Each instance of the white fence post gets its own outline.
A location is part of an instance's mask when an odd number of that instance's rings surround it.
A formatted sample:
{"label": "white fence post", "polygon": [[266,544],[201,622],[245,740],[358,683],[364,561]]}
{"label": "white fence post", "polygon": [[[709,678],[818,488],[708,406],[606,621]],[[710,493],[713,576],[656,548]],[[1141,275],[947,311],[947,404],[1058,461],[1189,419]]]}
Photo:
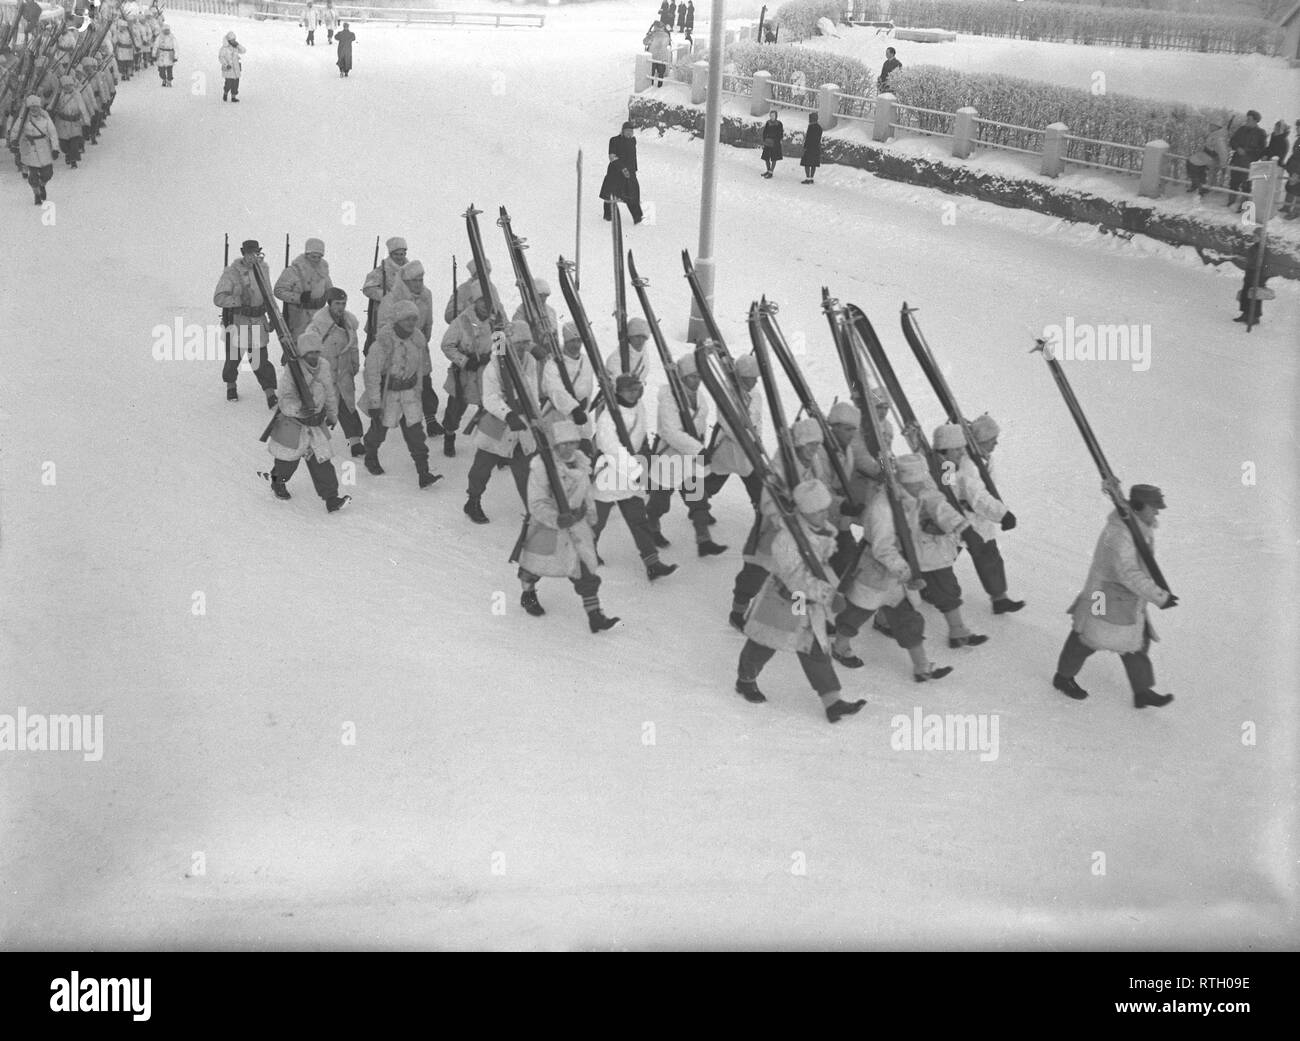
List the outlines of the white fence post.
{"label": "white fence post", "polygon": [[753,116],[766,116],[771,107],[771,73],[766,71],[756,71],[753,77],[750,109]]}
{"label": "white fence post", "polygon": [[824,131],[835,127],[838,117],[839,85],[832,83],[828,83],[821,86],[818,95],[817,106],[818,120]]}
{"label": "white fence post", "polygon": [[641,93],[650,87],[650,81],[651,59],[649,53],[641,52],[636,55],[634,82],[634,93]]}
{"label": "white fence post", "polygon": [[1170,147],[1167,142],[1157,139],[1147,143],[1143,157],[1138,195],[1157,199],[1162,193],[1162,176],[1166,157]]}
{"label": "white fence post", "polygon": [[952,153],[954,157],[965,159],[971,155],[974,145],[976,126],[975,120],[978,114],[977,109],[967,106],[958,109],[955,115],[952,148]]}
{"label": "white fence post", "polygon": [[878,95],[875,103],[872,134],[873,140],[877,142],[886,142],[892,135],[892,129],[890,125],[893,121],[893,107],[897,97],[889,92]]}
{"label": "white fence post", "polygon": [[692,67],[691,90],[691,103],[695,105],[704,104],[707,99],[708,76],[709,66],[707,61],[700,60],[695,62]]}
{"label": "white fence post", "polygon": [[1065,139],[1068,132],[1068,126],[1060,122],[1051,124],[1045,128],[1041,171],[1042,175],[1052,177],[1060,176],[1064,168]]}

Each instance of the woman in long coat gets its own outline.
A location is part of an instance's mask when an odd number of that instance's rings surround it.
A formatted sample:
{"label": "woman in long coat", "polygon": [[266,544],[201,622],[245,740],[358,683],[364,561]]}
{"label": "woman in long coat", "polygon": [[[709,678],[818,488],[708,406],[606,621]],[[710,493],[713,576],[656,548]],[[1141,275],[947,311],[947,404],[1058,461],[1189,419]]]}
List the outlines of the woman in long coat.
{"label": "woman in long coat", "polygon": [[355,34],[350,29],[349,22],[344,22],[342,30],[335,34],[335,40],[337,44],[337,63],[341,77],[348,77],[352,67],[352,45],[356,38]]}
{"label": "woman in long coat", "polygon": [[763,126],[762,134],[763,146],[762,156],[766,169],[762,176],[770,179],[773,175],[776,162],[783,158],[782,142],[784,134],[784,127],[778,117],[775,109],[770,109],[768,115],[768,120]]}
{"label": "woman in long coat", "polygon": [[809,113],[809,125],[804,137],[803,152],[801,162],[805,172],[805,179],[800,183],[807,184],[813,184],[816,170],[821,164],[821,141],[823,129],[819,123],[817,112]]}

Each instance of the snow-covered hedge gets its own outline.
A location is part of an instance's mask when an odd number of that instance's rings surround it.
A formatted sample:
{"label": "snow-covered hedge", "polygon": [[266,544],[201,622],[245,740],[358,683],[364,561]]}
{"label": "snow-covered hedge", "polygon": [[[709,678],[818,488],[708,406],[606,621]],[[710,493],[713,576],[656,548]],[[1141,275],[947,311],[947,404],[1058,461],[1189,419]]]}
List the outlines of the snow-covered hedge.
{"label": "snow-covered hedge", "polygon": [[845,14],[846,6],[843,0],[790,0],[777,9],[774,19],[780,27],[781,38],[789,40],[802,40],[818,34],[817,23],[820,18],[828,18],[834,23],[839,23]]}
{"label": "snow-covered hedge", "polygon": [[[1172,153],[1185,156],[1199,150],[1213,122],[1226,124],[1228,111],[1112,94],[1095,95],[1091,91],[996,74],[970,74],[947,68],[921,65],[905,67],[892,74],[889,86],[902,104],[950,112],[967,105],[975,107],[982,118],[1039,129],[1063,121],[1073,135],[1140,147],[1157,138],[1168,142]],[[1129,150],[1070,141],[1069,157],[1137,169],[1141,157]],[[1041,148],[1041,136],[1011,129],[984,127],[985,140],[1036,150]],[[918,125],[945,133],[951,127],[926,124],[937,117],[918,114]]]}
{"label": "snow-covered hedge", "polygon": [[[746,43],[733,46],[728,52],[728,60],[733,62],[737,75],[752,76],[756,71],[765,70],[771,73],[773,80],[786,84],[798,82],[797,73],[803,73],[803,82],[813,91],[826,83],[836,83],[845,93],[871,97],[875,92],[875,73],[860,60],[852,57],[791,45],[761,45]],[[775,94],[778,101],[783,100],[779,91]]]}
{"label": "snow-covered hedge", "polygon": [[1276,53],[1281,35],[1276,26],[1264,19],[1113,7],[1088,6],[1039,0],[1012,2],[1008,0],[854,0],[854,18],[870,20],[891,19],[900,26],[935,27],[974,34],[1094,45],[1241,53]]}

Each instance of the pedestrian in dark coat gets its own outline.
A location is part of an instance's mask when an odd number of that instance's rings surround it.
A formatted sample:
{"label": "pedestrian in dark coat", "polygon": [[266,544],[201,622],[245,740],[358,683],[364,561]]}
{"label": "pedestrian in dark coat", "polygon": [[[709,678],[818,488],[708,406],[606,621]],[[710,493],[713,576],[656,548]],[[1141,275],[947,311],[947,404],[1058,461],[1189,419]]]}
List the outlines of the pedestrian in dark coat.
{"label": "pedestrian in dark coat", "polygon": [[[686,3],[679,3],[676,15],[676,25],[679,31],[685,30],[687,26],[688,9]],[[687,39],[690,39],[688,34]]]}
{"label": "pedestrian in dark coat", "polygon": [[[1259,112],[1252,110],[1246,113],[1246,122],[1235,130],[1228,141],[1232,151],[1229,186],[1230,191],[1237,192],[1246,191],[1250,164],[1262,158],[1267,150],[1268,136],[1259,123],[1262,117]],[[1245,203],[1230,196],[1227,202],[1228,207],[1236,205],[1243,207]]]}
{"label": "pedestrian in dark coat", "polygon": [[1284,120],[1277,120],[1269,139],[1265,154],[1265,157],[1275,158],[1279,164],[1284,163],[1287,157],[1290,136],[1288,127]]}
{"label": "pedestrian in dark coat", "polygon": [[893,72],[902,67],[902,62],[896,58],[896,49],[890,46],[886,50],[886,60],[883,64],[881,73],[878,79],[878,93],[884,93],[890,90],[889,79]]}
{"label": "pedestrian in dark coat", "polygon": [[763,125],[762,135],[763,147],[762,156],[766,169],[762,176],[769,179],[773,176],[775,164],[783,158],[782,144],[784,132],[784,128],[775,109],[770,109],[768,115],[768,121]]}
{"label": "pedestrian in dark coat", "polygon": [[693,0],[687,3],[687,11],[685,25],[685,38],[688,42],[692,40],[692,36],[694,27],[694,16],[695,12]]}
{"label": "pedestrian in dark coat", "polygon": [[809,125],[804,137],[803,154],[801,160],[806,176],[802,183],[807,184],[814,183],[815,172],[821,162],[821,141],[823,129],[818,120],[818,116],[815,112],[809,114]]}
{"label": "pedestrian in dark coat", "polygon": [[343,22],[343,29],[335,34],[335,39],[337,43],[337,64],[339,68],[341,77],[347,77],[352,67],[352,45],[356,38],[355,34],[351,31],[349,22]]}
{"label": "pedestrian in dark coat", "polygon": [[1285,219],[1294,220],[1300,217],[1300,120],[1297,120],[1297,140],[1283,168],[1287,176],[1285,183],[1286,188],[1285,203],[1282,210]]}
{"label": "pedestrian in dark coat", "polygon": [[[1242,286],[1237,295],[1239,314],[1233,321],[1250,325],[1259,324],[1262,319],[1262,302],[1273,297],[1273,291],[1268,289],[1266,284],[1272,273],[1269,267],[1266,252],[1262,265],[1260,261],[1260,245],[1257,240],[1247,251],[1244,261],[1244,273]],[[1260,266],[1256,282],[1256,265]]]}
{"label": "pedestrian in dark coat", "polygon": [[604,202],[604,220],[612,220],[611,206],[620,199],[627,204],[635,224],[640,224],[643,218],[640,202],[640,188],[637,175],[636,140],[634,134],[634,125],[629,121],[623,123],[620,134],[610,137],[608,146],[609,166],[598,195]]}

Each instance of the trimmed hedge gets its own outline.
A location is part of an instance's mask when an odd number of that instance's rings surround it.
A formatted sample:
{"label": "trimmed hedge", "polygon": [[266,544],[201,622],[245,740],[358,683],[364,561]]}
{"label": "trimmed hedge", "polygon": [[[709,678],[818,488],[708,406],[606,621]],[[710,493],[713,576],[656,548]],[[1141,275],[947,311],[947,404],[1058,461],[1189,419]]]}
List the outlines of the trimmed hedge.
{"label": "trimmed hedge", "polygon": [[780,27],[782,39],[802,40],[817,35],[817,19],[824,17],[837,24],[842,21],[845,11],[845,4],[840,0],[791,0],[777,9],[774,19]]}
{"label": "trimmed hedge", "polygon": [[[734,64],[736,75],[751,76],[761,69],[770,72],[774,81],[786,84],[797,82],[796,73],[802,73],[807,88],[814,96],[822,84],[833,82],[848,94],[871,96],[875,93],[876,74],[859,59],[803,47],[783,44],[767,45],[745,43],[735,45],[728,51],[727,59]],[[800,104],[816,104],[805,97],[788,98],[790,91],[774,85],[773,94],[777,101],[785,102],[793,100]]]}
{"label": "trimmed hedge", "polygon": [[[1228,110],[1203,108],[1115,94],[1095,95],[1085,89],[1064,87],[998,74],[976,75],[934,66],[908,66],[892,74],[890,84],[900,103],[951,113],[964,106],[975,106],[981,118],[1040,129],[1058,121],[1067,124],[1070,134],[1140,147],[1157,138],[1169,143],[1171,153],[1185,156],[1199,150],[1213,123],[1227,124]],[[1130,150],[1069,141],[1068,157],[1137,170],[1142,156]],[[1004,128],[981,126],[981,140],[1041,151],[1042,135]],[[922,113],[914,115],[918,127],[951,133],[951,121]]]}
{"label": "trimmed hedge", "polygon": [[[1007,0],[854,0],[854,18],[872,20],[892,19],[896,24],[920,28],[942,28],[957,32],[1043,41],[1111,46],[1215,52],[1276,54],[1282,35],[1274,24],[1263,19],[1112,7],[1085,6],[1046,0],[1028,0],[1014,3]],[[791,0],[797,4],[809,0]]]}

